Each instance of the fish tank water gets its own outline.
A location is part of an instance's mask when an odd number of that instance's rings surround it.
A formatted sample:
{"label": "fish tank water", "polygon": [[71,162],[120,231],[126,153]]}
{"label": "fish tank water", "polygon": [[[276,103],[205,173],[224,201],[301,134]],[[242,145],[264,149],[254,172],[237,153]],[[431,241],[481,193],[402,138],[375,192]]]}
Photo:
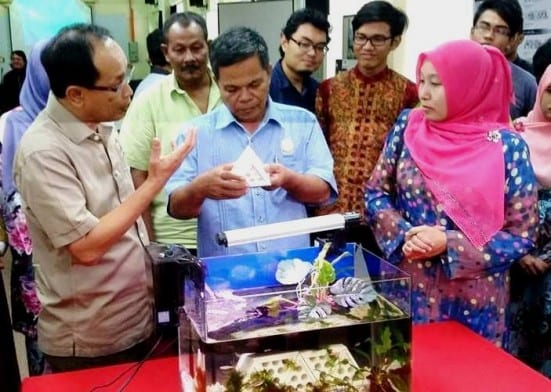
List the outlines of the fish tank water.
{"label": "fish tank water", "polygon": [[300,392],[345,391],[409,391],[411,387],[411,284],[409,276],[395,266],[354,244],[347,244],[337,251],[328,243],[322,246],[275,252],[205,258],[187,266],[183,279],[184,305],[180,311],[179,342],[179,366],[182,390],[186,392],[261,392],[296,391]]}

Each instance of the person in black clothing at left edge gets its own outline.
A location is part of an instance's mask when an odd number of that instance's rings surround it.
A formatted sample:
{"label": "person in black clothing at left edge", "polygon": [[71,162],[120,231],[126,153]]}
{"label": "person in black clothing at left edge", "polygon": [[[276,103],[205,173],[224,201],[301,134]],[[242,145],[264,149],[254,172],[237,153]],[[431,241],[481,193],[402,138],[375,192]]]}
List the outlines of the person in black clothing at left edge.
{"label": "person in black clothing at left edge", "polygon": [[19,106],[19,94],[25,78],[27,59],[25,53],[20,50],[16,50],[11,53],[11,59],[10,64],[11,70],[5,74],[0,85],[0,114]]}
{"label": "person in black clothing at left edge", "polygon": [[0,258],[0,385],[2,385],[2,391],[9,392],[18,392],[20,388],[20,375],[18,366],[10,317],[4,282],[2,276],[3,261]]}

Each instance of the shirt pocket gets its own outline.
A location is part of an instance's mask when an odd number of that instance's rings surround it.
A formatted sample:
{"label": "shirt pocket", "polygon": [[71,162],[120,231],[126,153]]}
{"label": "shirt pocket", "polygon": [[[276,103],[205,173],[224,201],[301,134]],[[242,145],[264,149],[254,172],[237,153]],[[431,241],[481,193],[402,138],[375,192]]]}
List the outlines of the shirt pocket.
{"label": "shirt pocket", "polygon": [[280,155],[279,159],[279,163],[285,167],[290,169],[296,172],[302,173],[303,171],[303,162],[296,157],[296,155]]}

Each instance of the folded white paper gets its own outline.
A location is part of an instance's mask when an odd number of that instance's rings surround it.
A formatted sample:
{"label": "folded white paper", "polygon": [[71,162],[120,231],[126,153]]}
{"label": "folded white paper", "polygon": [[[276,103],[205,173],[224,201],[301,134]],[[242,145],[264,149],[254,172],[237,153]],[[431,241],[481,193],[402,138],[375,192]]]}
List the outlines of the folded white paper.
{"label": "folded white paper", "polygon": [[234,162],[232,170],[233,173],[240,175],[246,178],[249,187],[262,187],[272,185],[269,176],[264,167],[263,163],[258,156],[250,146],[247,146],[238,159]]}

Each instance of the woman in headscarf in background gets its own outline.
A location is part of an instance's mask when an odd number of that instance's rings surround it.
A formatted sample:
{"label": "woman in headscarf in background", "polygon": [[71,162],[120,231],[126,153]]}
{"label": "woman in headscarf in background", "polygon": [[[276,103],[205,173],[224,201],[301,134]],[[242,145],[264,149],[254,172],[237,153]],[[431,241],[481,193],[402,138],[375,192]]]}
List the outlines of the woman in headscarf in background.
{"label": "woman in headscarf in background", "polygon": [[538,184],[538,200],[540,221],[538,231],[537,248],[522,258],[512,273],[512,289],[509,313],[511,328],[511,353],[551,379],[551,64],[546,69],[539,83],[535,105],[526,117],[517,119],[515,125],[528,145],[530,152],[530,159],[534,169]]}
{"label": "woman in headscarf in background", "polygon": [[21,199],[13,181],[13,160],[21,137],[46,104],[49,91],[49,81],[40,59],[41,52],[47,41],[41,41],[34,46],[31,52],[25,79],[20,95],[20,107],[13,110],[7,115],[2,148],[2,184],[4,196],[4,218],[12,257],[11,288],[12,317],[14,329],[24,334],[30,375],[42,374],[44,367],[44,362],[37,344],[37,331],[36,326],[40,305],[37,295],[33,269],[32,246],[25,216],[21,207]]}
{"label": "woman in headscarf in background", "polygon": [[16,50],[11,53],[10,60],[10,64],[11,70],[6,73],[2,79],[0,86],[0,114],[4,113],[18,106],[19,104],[19,97],[26,74],[27,59],[24,52],[20,50]]}
{"label": "woman in headscarf in background", "polygon": [[528,148],[520,136],[509,128],[509,106],[513,92],[510,68],[504,56],[496,48],[483,46],[469,40],[458,40],[446,43],[419,56],[417,67],[417,80],[420,108],[403,112],[390,132],[376,167],[366,186],[366,220],[371,224],[379,246],[388,260],[412,275],[412,311],[414,324],[455,319],[499,346],[507,345],[505,311],[509,298],[509,266],[533,249],[537,224],[537,194],[534,174],[528,158]]}

